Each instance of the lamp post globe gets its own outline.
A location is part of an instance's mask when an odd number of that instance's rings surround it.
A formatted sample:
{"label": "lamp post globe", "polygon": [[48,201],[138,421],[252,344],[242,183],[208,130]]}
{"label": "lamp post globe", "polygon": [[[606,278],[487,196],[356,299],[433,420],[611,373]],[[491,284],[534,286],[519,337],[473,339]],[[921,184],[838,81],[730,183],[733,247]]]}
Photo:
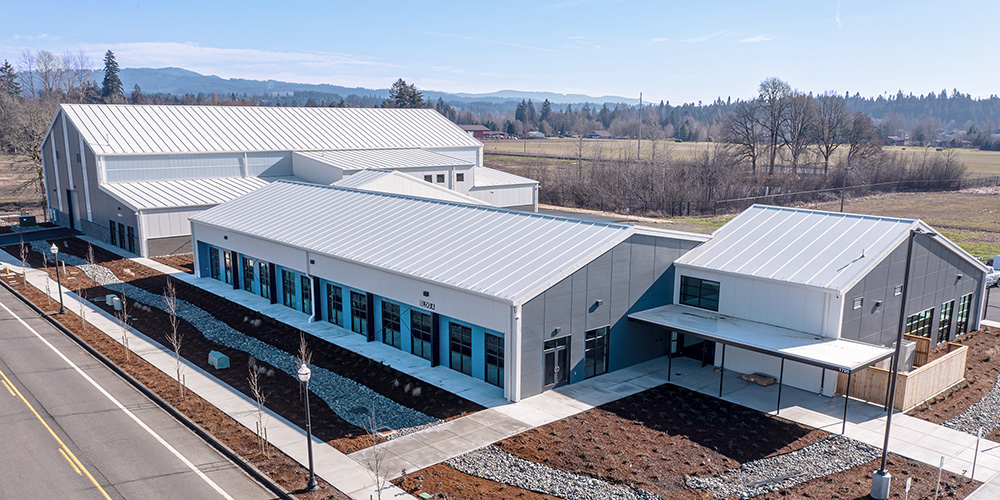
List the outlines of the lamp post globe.
{"label": "lamp post globe", "polygon": [[59,250],[58,246],[54,243],[52,243],[49,249],[53,256],[55,261],[56,274],[57,276],[58,293],[60,305],[60,309],[59,314],[64,314],[65,312],[61,287],[61,274],[60,276],[58,257]]}
{"label": "lamp post globe", "polygon": [[313,462],[312,442],[311,433],[311,414],[309,402],[309,392],[308,383],[311,376],[311,370],[307,363],[302,363],[297,372],[297,376],[304,386],[304,400],[306,420],[307,445],[308,451],[309,473],[309,477],[307,485],[304,491],[311,491],[316,490],[319,486],[315,478]]}

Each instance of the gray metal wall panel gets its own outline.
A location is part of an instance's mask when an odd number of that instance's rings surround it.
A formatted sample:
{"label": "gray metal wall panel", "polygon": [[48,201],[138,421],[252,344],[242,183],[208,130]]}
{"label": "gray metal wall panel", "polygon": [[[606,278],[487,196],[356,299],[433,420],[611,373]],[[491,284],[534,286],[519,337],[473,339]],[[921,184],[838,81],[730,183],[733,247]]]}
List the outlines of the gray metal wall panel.
{"label": "gray metal wall panel", "polygon": [[[931,308],[935,309],[932,316],[932,340],[936,341],[940,318],[941,307],[944,302],[955,300],[951,331],[951,337],[955,336],[954,325],[961,296],[972,292],[973,300],[969,323],[970,328],[975,325],[976,307],[980,299],[981,281],[972,277],[981,275],[974,266],[931,237],[917,235],[914,241],[906,313],[910,315]],[[906,257],[906,242],[904,241],[845,296],[844,316],[842,338],[889,346],[895,341],[898,327],[899,308],[902,296],[894,295],[895,287],[903,283]],[[864,304],[860,310],[853,310],[853,298],[863,296]],[[883,304],[876,308],[874,304],[879,299]],[[956,277],[962,273],[962,280]]]}
{"label": "gray metal wall panel", "polygon": [[292,152],[272,152],[270,153],[248,153],[246,157],[246,166],[247,176],[256,176],[260,177],[275,176],[289,176],[293,175],[292,164]]}
{"label": "gray metal wall panel", "polygon": [[158,238],[148,239],[148,256],[152,257],[177,254],[192,253],[191,236],[178,236],[176,237]]}
{"label": "gray metal wall panel", "polygon": [[671,303],[673,295],[673,260],[698,244],[642,235],[634,235],[522,306],[522,357],[521,370],[522,398],[542,392],[544,369],[543,341],[570,334],[570,380],[575,383],[584,379],[585,331],[610,325],[609,371],[616,370],[663,355],[666,351],[666,331],[627,321],[627,313]]}
{"label": "gray metal wall panel", "polygon": [[105,158],[107,182],[122,182],[224,177],[242,177],[242,154],[236,153],[226,154],[185,154],[109,157]]}

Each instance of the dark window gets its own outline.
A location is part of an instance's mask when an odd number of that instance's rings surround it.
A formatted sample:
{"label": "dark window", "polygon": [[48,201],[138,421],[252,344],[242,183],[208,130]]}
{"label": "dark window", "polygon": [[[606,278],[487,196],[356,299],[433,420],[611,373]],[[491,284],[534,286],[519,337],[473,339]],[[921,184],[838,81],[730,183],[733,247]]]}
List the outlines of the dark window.
{"label": "dark window", "polygon": [[431,360],[432,320],[432,316],[428,314],[414,310],[410,310],[411,330],[411,352],[416,355],[428,360]]}
{"label": "dark window", "polygon": [[295,308],[295,286],[294,273],[282,269],[281,273],[282,279],[282,304],[293,309]]}
{"label": "dark window", "polygon": [[269,269],[269,264],[265,262],[259,262],[260,288],[260,293],[261,297],[269,299],[271,295],[271,287]]}
{"label": "dark window", "polygon": [[352,291],[350,295],[351,297],[351,328],[353,332],[365,335],[367,334],[367,300],[365,294]]}
{"label": "dark window", "polygon": [[228,251],[223,251],[224,259],[225,283],[229,284],[233,284],[233,270],[232,253]]}
{"label": "dark window", "polygon": [[304,313],[312,315],[312,305],[311,282],[311,278],[308,276],[300,276],[301,290],[301,308]]}
{"label": "dark window", "polygon": [[76,153],[76,161],[77,163],[81,163],[81,157],[80,153]]}
{"label": "dark window", "polygon": [[57,148],[57,150],[55,150],[55,157],[57,160],[60,159],[60,152]]}
{"label": "dark window", "polygon": [[424,175],[423,177],[426,182],[433,182],[433,175],[429,174],[428,175]]}
{"label": "dark window", "polygon": [[385,301],[382,301],[382,342],[397,348],[401,348],[400,319],[400,305]]}
{"label": "dark window", "polygon": [[608,345],[609,327],[605,326],[597,329],[587,331],[585,338],[585,378],[589,378],[595,376],[607,373],[608,369]]}
{"label": "dark window", "polygon": [[110,244],[113,246],[117,246],[116,229],[116,222],[114,221],[109,221],[110,227]]}
{"label": "dark window", "polygon": [[210,266],[210,274],[211,278],[218,280],[220,279],[220,260],[219,249],[213,247],[209,248]]}
{"label": "dark window", "polygon": [[933,313],[935,309],[931,308],[912,315],[907,318],[905,330],[906,334],[930,338]]}
{"label": "dark window", "polygon": [[242,275],[243,289],[254,294],[254,261],[252,258],[242,257]]}
{"label": "dark window", "polygon": [[459,182],[464,182],[464,173],[457,173],[456,176],[456,181]]}
{"label": "dark window", "polygon": [[119,244],[119,248],[126,249],[125,228],[124,224],[118,223]]}
{"label": "dark window", "polygon": [[967,332],[969,320],[969,313],[971,308],[972,296],[971,293],[961,297],[956,317],[956,330],[955,328],[956,335],[961,335]]}
{"label": "dark window", "polygon": [[128,226],[127,230],[128,236],[128,251],[134,253],[135,253],[135,234],[133,226]]}
{"label": "dark window", "polygon": [[445,181],[445,175],[443,174],[437,174],[436,177],[436,182],[439,183],[444,183]]}
{"label": "dark window", "polygon": [[485,336],[485,380],[489,383],[501,387],[504,385],[504,338],[487,333]]}
{"label": "dark window", "polygon": [[333,285],[328,283],[326,286],[327,296],[327,321],[339,326],[343,326],[343,306],[342,289],[338,286]]}
{"label": "dark window", "polygon": [[943,303],[939,320],[938,341],[939,343],[947,340],[950,334],[952,317],[955,300]]}
{"label": "dark window", "polygon": [[449,336],[450,368],[471,376],[472,370],[471,360],[472,354],[472,339],[471,328],[455,323],[449,323]]}
{"label": "dark window", "polygon": [[718,311],[719,305],[719,301],[720,283],[713,281],[685,276],[681,276],[680,303],[713,311]]}

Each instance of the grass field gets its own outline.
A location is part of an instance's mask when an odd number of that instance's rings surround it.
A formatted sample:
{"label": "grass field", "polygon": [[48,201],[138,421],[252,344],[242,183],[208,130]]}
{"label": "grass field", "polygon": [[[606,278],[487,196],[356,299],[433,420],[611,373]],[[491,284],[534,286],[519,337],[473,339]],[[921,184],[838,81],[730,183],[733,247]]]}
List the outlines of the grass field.
{"label": "grass field", "polygon": [[[548,138],[524,141],[516,140],[484,141],[484,153],[491,154],[514,153],[574,157],[579,157],[581,145],[583,157],[617,157],[621,152],[628,151],[634,154],[637,148],[637,140],[585,139],[573,139]],[[642,141],[642,157],[647,160],[653,157],[680,160],[690,160],[718,145],[718,143],[700,142],[675,142],[671,140]],[[996,175],[1000,174],[1000,152],[963,149],[954,149],[957,159],[965,165],[969,174],[978,173]],[[917,158],[927,155],[944,155],[946,151],[937,151],[936,148],[904,147],[893,146],[884,148],[888,151]],[[847,150],[841,147],[834,156],[838,158]],[[819,157],[813,160],[819,165]]]}

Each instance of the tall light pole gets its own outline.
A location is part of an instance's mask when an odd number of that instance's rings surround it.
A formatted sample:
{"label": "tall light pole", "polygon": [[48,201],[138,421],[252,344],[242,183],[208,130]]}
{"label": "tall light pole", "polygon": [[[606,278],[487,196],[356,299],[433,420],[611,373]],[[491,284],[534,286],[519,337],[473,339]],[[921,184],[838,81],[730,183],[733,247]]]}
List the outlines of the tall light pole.
{"label": "tall light pole", "polygon": [[896,381],[898,377],[900,356],[906,318],[906,304],[908,296],[908,288],[911,265],[913,240],[918,233],[936,237],[936,233],[930,233],[918,228],[909,230],[907,245],[907,250],[902,288],[900,310],[894,354],[892,361],[892,365],[889,392],[887,406],[887,418],[885,426],[884,442],[881,459],[880,468],[873,472],[870,496],[877,500],[884,500],[888,498],[891,480],[891,475],[886,469],[887,457],[896,387]]}
{"label": "tall light pole", "polygon": [[60,305],[60,309],[59,314],[64,314],[65,312],[61,287],[61,278],[59,270],[59,266],[58,255],[59,250],[58,246],[54,243],[51,244],[50,251],[53,255],[55,261],[56,275],[57,273],[58,292]]}
{"label": "tall light pole", "polygon": [[307,485],[304,491],[313,491],[318,488],[318,484],[315,478],[313,462],[313,456],[311,440],[311,415],[309,403],[309,392],[308,383],[311,376],[311,371],[309,367],[306,363],[302,363],[297,373],[297,376],[304,386],[306,423],[308,453],[309,471],[309,477]]}

